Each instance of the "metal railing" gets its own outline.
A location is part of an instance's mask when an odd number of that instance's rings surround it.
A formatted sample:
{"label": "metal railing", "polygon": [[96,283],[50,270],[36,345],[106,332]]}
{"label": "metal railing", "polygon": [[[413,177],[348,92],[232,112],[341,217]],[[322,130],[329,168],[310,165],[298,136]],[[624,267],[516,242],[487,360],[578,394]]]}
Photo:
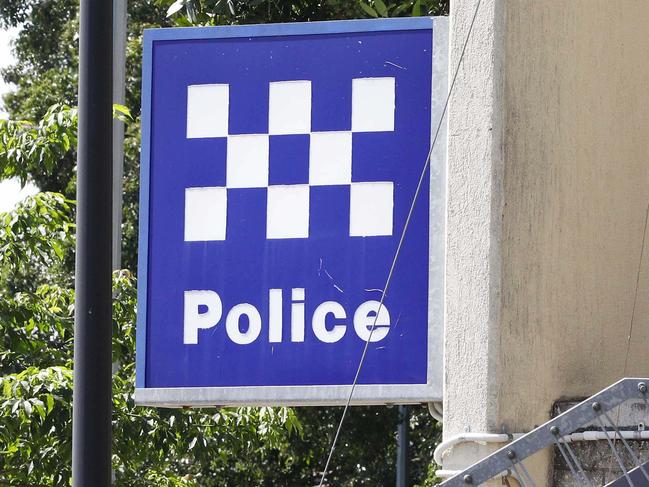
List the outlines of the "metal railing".
{"label": "metal railing", "polygon": [[[628,435],[621,433],[618,427],[608,414],[610,410],[631,399],[642,399],[648,411],[648,389],[649,379],[637,379],[627,378],[619,381],[517,439],[439,485],[445,487],[476,486],[503,474],[515,476],[523,487],[536,487],[535,482],[523,462],[526,458],[551,445],[556,445],[576,481],[579,486],[590,487],[595,486],[584,469],[569,441],[563,441],[576,430],[590,423],[596,424],[601,431],[602,439],[605,439],[621,472],[620,478],[608,485],[638,487],[649,486],[649,468],[640,460],[627,441]],[[627,468],[616,445],[617,438],[627,451],[634,464],[632,468]]]}

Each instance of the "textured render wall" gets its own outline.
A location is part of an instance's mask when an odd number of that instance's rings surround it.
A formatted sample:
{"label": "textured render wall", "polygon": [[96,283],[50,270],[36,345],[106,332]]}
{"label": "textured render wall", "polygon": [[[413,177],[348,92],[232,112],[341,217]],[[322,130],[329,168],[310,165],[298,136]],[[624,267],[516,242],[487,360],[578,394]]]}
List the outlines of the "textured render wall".
{"label": "textured render wall", "polygon": [[649,193],[649,39],[649,2],[629,0],[617,2],[585,0],[529,2],[506,1],[505,152],[502,263],[502,305],[499,364],[501,389],[498,397],[500,417],[512,429],[523,430],[548,419],[553,400],[589,395],[624,376],[647,376],[649,372],[649,258],[646,248],[640,279],[628,369],[623,371]]}
{"label": "textured render wall", "polygon": [[[445,355],[445,437],[464,431],[523,432],[549,419],[554,400],[588,395],[624,376],[649,374],[649,238],[645,245],[628,366],[624,373],[625,353],[640,254],[645,213],[649,199],[649,53],[649,3],[642,1],[573,0],[569,1],[484,0],[449,111],[448,214]],[[455,65],[476,1],[455,0],[451,10],[451,70]],[[484,447],[456,448],[445,457],[444,468],[462,467],[485,452]],[[547,451],[531,467],[549,479]]]}
{"label": "textured render wall", "polygon": [[[502,148],[503,120],[502,44],[504,12],[502,3],[494,0],[483,0],[466,52],[449,106],[447,186],[447,251],[445,345],[444,437],[467,431],[483,431],[495,429],[497,422],[496,396],[498,376],[495,371],[499,347],[498,336],[493,331],[500,321],[500,224],[502,208]],[[451,2],[449,74],[453,76],[476,5],[475,0]],[[447,457],[444,469],[458,468],[468,458],[479,458],[482,449],[473,445],[462,454]]]}

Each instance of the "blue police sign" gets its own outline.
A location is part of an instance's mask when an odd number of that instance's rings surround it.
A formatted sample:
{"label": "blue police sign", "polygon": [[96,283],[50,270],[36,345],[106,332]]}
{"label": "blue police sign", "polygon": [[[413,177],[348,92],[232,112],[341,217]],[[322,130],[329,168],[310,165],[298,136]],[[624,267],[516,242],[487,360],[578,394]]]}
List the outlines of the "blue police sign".
{"label": "blue police sign", "polygon": [[144,37],[142,157],[136,401],[149,405],[334,404],[345,402],[367,339],[370,343],[353,402],[367,404],[429,401],[441,399],[441,353],[444,241],[444,143],[434,154],[410,223],[384,305],[380,306],[381,295],[431,143],[431,127],[436,128],[446,91],[446,19],[407,19],[254,26],[148,30]]}

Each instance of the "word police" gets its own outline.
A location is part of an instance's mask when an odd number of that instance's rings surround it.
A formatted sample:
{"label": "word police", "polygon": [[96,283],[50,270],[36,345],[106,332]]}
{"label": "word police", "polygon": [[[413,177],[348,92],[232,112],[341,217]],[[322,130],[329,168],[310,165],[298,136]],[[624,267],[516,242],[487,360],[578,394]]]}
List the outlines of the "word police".
{"label": "word police", "polygon": [[[212,328],[218,324],[223,314],[222,302],[218,293],[210,290],[193,290],[184,292],[184,344],[198,344],[199,330]],[[232,307],[227,314],[225,321],[226,332],[230,340],[236,344],[245,345],[252,343],[259,337],[262,329],[262,318],[258,309],[253,304],[241,303]],[[370,300],[360,304],[353,314],[353,326],[358,337],[365,341],[377,342],[385,338],[389,331],[390,316],[386,306],[380,306],[380,301]],[[316,337],[323,343],[334,343],[343,338],[347,330],[347,313],[341,304],[335,301],[326,301],[317,306],[311,318],[311,327]],[[305,288],[293,288],[291,292],[290,315],[290,342],[303,342],[305,337]],[[278,343],[283,341],[283,289],[269,289],[268,337],[269,343]],[[375,322],[374,332],[370,331]]]}

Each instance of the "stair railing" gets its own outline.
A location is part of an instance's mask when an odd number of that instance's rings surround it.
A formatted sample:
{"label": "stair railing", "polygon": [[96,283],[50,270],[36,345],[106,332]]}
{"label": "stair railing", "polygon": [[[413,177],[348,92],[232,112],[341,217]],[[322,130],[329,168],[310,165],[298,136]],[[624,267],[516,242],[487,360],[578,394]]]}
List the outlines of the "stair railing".
{"label": "stair railing", "polygon": [[[534,480],[523,462],[528,457],[548,446],[556,445],[578,485],[584,487],[595,487],[569,443],[561,440],[581,427],[590,423],[598,424],[621,471],[620,480],[624,479],[629,487],[642,487],[649,486],[649,468],[642,463],[607,412],[630,399],[643,399],[648,412],[648,389],[649,379],[640,379],[626,378],[612,385],[517,439],[439,485],[445,487],[460,487],[477,486],[501,474],[514,475],[523,487],[536,487]],[[615,442],[619,438],[632,459],[635,466],[628,470],[622,459]]]}

